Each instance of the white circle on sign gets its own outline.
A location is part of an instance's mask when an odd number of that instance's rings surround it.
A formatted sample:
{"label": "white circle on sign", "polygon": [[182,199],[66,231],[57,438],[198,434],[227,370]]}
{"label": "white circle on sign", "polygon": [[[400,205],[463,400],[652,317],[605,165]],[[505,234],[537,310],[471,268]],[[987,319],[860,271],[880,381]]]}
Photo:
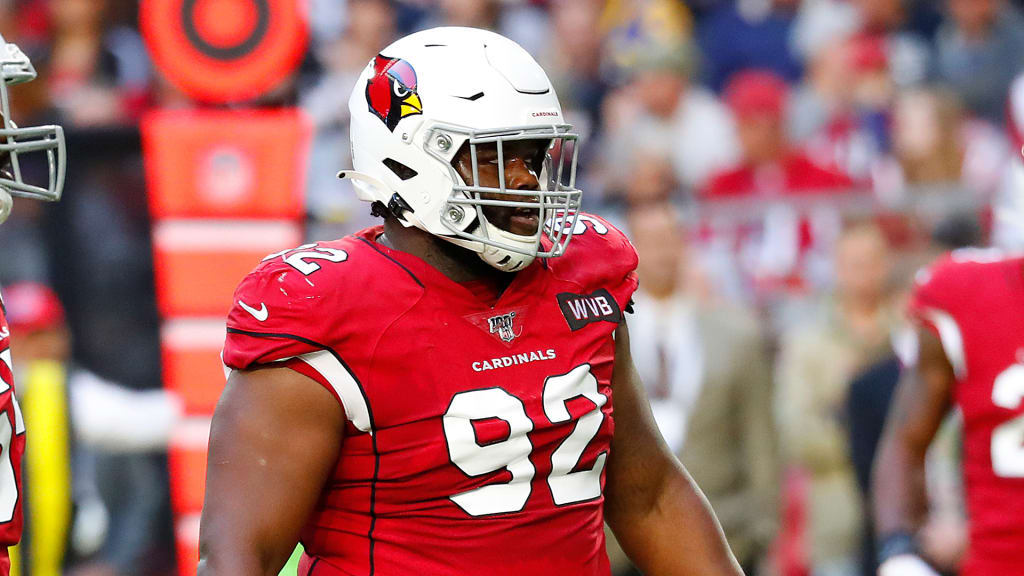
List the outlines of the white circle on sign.
{"label": "white circle on sign", "polygon": [[251,196],[255,180],[255,170],[252,162],[244,151],[238,148],[229,146],[220,146],[209,150],[200,158],[197,177],[198,193],[203,200],[212,204],[221,205],[236,204]]}

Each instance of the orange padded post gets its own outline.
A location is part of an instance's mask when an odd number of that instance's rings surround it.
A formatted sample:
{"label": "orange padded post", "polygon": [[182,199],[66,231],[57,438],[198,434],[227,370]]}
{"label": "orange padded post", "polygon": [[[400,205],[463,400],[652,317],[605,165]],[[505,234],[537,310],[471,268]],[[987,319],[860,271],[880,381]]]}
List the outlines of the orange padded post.
{"label": "orange padded post", "polygon": [[143,117],[142,130],[151,213],[156,218],[279,218],[296,219],[302,216],[308,148],[312,129],[309,120],[300,110],[265,110],[261,111],[154,111]]}
{"label": "orange padded post", "polygon": [[203,504],[210,418],[226,381],[220,356],[225,334],[225,321],[238,282],[268,255],[303,243],[304,194],[311,126],[299,110],[220,110],[216,111],[159,111],[148,114],[142,124],[150,212],[153,220],[153,243],[157,306],[163,320],[161,332],[164,386],[182,398],[188,418],[176,431],[168,448],[171,504],[176,519],[175,528],[180,574],[196,574],[199,516]]}
{"label": "orange padded post", "polygon": [[225,318],[232,304],[232,295],[239,281],[260,263],[261,259],[271,253],[302,244],[302,228],[297,222],[281,220],[231,221],[209,220],[163,220],[154,224],[154,240],[156,288],[158,308],[163,318],[192,317],[208,317]]}

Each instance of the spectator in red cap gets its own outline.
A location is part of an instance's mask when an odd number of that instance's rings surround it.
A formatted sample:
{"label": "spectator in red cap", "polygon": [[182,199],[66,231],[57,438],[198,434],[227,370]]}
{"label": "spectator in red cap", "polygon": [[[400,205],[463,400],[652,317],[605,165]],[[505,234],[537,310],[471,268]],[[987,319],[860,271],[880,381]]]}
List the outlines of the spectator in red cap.
{"label": "spectator in red cap", "polygon": [[745,196],[778,196],[848,189],[853,185],[851,179],[842,173],[821,168],[814,164],[802,153],[792,149],[786,134],[786,107],[788,88],[781,78],[769,72],[750,70],[736,75],[728,84],[723,96],[735,116],[743,160],[738,167],[715,175],[703,194],[705,198]]}
{"label": "spectator in red cap", "polygon": [[[756,295],[781,288],[801,290],[806,287],[805,270],[809,263],[808,256],[812,251],[826,259],[837,228],[838,216],[834,208],[818,201],[803,212],[797,203],[833,192],[849,192],[853,186],[852,180],[842,173],[817,166],[802,152],[791,146],[786,133],[787,86],[780,78],[769,72],[749,70],[735,75],[725,89],[724,99],[734,113],[743,158],[738,166],[713,176],[702,194],[708,213],[715,213],[716,204],[742,208],[726,212],[726,217],[714,219],[714,229],[706,230],[719,246],[725,241],[736,254],[740,271],[751,283]],[[751,201],[762,206],[752,210]]]}
{"label": "spectator in red cap", "polygon": [[52,290],[41,284],[25,282],[7,286],[4,290],[8,321],[11,331],[20,337],[15,346],[18,359],[23,362],[32,360],[39,357],[67,358],[70,353],[68,337],[64,322],[64,309],[56,295]]}

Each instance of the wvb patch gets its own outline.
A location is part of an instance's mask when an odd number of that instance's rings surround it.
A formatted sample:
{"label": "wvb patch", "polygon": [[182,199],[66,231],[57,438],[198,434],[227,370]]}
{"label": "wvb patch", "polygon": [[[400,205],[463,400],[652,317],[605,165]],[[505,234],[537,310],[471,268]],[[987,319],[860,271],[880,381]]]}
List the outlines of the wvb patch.
{"label": "wvb patch", "polygon": [[556,296],[559,306],[568,325],[572,331],[577,331],[594,322],[611,322],[618,324],[621,320],[622,314],[618,304],[608,290],[600,289],[589,294],[560,293]]}

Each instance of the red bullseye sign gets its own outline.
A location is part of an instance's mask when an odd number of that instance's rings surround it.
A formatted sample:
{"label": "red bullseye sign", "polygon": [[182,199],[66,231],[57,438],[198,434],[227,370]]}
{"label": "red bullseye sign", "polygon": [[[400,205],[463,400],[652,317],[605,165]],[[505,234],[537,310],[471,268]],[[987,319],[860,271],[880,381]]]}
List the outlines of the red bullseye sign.
{"label": "red bullseye sign", "polygon": [[170,82],[195,99],[213,103],[237,102],[257,98],[286,79],[299,65],[306,47],[309,26],[303,0],[143,0],[140,12],[140,26],[156,65]]}

